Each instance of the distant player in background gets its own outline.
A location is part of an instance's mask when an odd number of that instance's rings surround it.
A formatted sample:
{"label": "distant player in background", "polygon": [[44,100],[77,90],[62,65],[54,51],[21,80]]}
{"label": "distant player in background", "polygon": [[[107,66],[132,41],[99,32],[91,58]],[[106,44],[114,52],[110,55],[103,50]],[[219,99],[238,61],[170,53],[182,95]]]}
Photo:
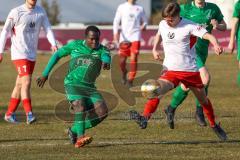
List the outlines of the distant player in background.
{"label": "distant player in background", "polygon": [[32,111],[31,96],[30,92],[31,86],[31,80],[34,67],[36,59],[36,54],[38,43],[39,32],[42,26],[46,33],[48,41],[51,43],[53,52],[57,50],[57,45],[46,14],[43,8],[37,5],[36,6],[37,0],[25,0],[25,4],[22,5],[11,10],[8,16],[0,36],[0,63],[3,59],[2,54],[3,53],[8,33],[11,32],[11,58],[15,66],[18,73],[15,86],[12,92],[11,98],[8,107],[7,111],[4,118],[7,122],[14,123],[18,122],[15,116],[15,112],[21,100],[27,117],[27,124],[33,123],[36,119],[33,115]]}
{"label": "distant player in background", "polygon": [[212,105],[210,101],[207,97],[204,88],[196,62],[196,52],[193,46],[190,46],[190,39],[191,35],[193,35],[210,41],[214,48],[215,52],[217,55],[221,54],[223,50],[214,36],[208,33],[206,29],[202,27],[195,23],[181,17],[180,16],[180,6],[176,3],[170,3],[163,9],[162,14],[163,19],[159,24],[159,28],[154,40],[153,53],[154,59],[158,60],[160,57],[160,53],[157,49],[157,47],[162,41],[164,52],[165,57],[163,63],[163,69],[162,74],[158,80],[161,86],[157,92],[156,97],[152,98],[149,98],[145,105],[143,113],[141,115],[135,111],[131,111],[130,114],[131,118],[135,120],[139,124],[140,128],[145,129],[147,126],[147,122],[156,110],[162,96],[166,94],[169,91],[177,86],[181,83],[186,87],[187,87],[193,92],[195,96],[200,102],[209,121],[211,127],[218,137],[222,140],[226,140],[227,136],[223,129],[215,121],[215,117]]}
{"label": "distant player in background", "polygon": [[[216,29],[222,31],[226,30],[226,24],[224,20],[223,21],[223,16],[219,8],[216,4],[205,2],[205,0],[195,0],[191,2],[180,6],[181,7],[180,16],[187,19],[199,24],[205,28],[210,34],[213,29]],[[209,40],[198,38],[197,37],[197,42],[195,46],[197,57],[196,59],[201,78],[205,88],[206,94],[208,93],[208,88],[210,81],[210,75],[208,70],[205,64],[207,59],[208,55]],[[171,102],[165,110],[166,115],[167,113],[167,118],[169,126],[173,129],[174,127],[174,116],[176,108],[184,101],[188,94],[189,90],[189,89],[184,87],[184,85],[179,85],[176,89],[173,95]],[[197,121],[200,126],[205,126],[207,125],[204,117],[203,110],[198,100],[196,98],[196,112],[195,116]],[[192,41],[196,41],[194,37],[192,37]]]}
{"label": "distant player in background", "polygon": [[237,83],[240,88],[240,47],[239,49],[240,45],[240,27],[239,23],[240,15],[240,1],[237,1],[235,4],[232,18],[231,31],[230,39],[228,47],[230,49],[230,53],[234,53],[233,52],[235,48],[235,38],[236,36],[237,46],[237,59],[239,63],[239,69],[237,77]]}
{"label": "distant player in background", "polygon": [[[133,81],[136,75],[137,69],[138,53],[139,55],[141,36],[141,32],[146,29],[147,23],[147,19],[143,7],[137,4],[136,5],[136,0],[126,0],[128,1],[124,3],[119,5],[117,9],[115,17],[113,23],[113,41],[117,43],[119,43],[119,49],[120,67],[122,74],[122,84],[127,84],[130,88],[133,84]],[[128,56],[130,56],[130,69],[129,74],[126,68],[126,61]]]}
{"label": "distant player in background", "polygon": [[92,141],[92,137],[86,136],[85,134],[85,130],[94,127],[107,117],[108,109],[106,104],[101,94],[97,90],[95,84],[96,79],[99,75],[102,68],[105,70],[109,70],[111,61],[110,53],[108,49],[99,43],[100,35],[100,30],[95,26],[88,26],[85,31],[85,40],[75,40],[65,45],[56,52],[50,59],[41,77],[37,79],[38,86],[43,87],[45,82],[47,79],[49,74],[56,63],[62,58],[66,56],[71,56],[68,72],[64,80],[64,85],[67,99],[71,103],[74,110],[75,115],[75,119],[72,127],[68,129],[68,134],[73,145],[74,143],[76,148],[82,147]]}

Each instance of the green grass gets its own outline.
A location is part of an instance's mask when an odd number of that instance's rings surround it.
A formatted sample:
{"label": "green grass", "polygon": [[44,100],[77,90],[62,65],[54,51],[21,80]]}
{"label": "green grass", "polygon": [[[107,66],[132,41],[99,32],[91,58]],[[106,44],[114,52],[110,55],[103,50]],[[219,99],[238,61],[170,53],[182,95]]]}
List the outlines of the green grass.
{"label": "green grass", "polygon": [[[75,149],[69,142],[65,130],[71,123],[62,121],[55,116],[55,108],[56,104],[65,98],[64,95],[52,90],[47,83],[43,89],[37,88],[35,81],[36,77],[40,75],[49,58],[49,55],[39,55],[35,70],[33,77],[32,92],[32,97],[33,109],[38,119],[37,123],[29,126],[25,124],[25,118],[21,105],[17,112],[18,119],[22,121],[19,125],[12,125],[7,123],[2,120],[7,107],[8,101],[15,82],[16,72],[10,60],[10,55],[5,55],[3,63],[0,66],[0,107],[1,118],[0,123],[0,159],[22,159],[26,160],[35,159],[59,159],[63,160],[68,159],[72,160],[79,159],[114,159],[157,159],[155,160],[164,159],[177,160],[194,159],[205,160],[209,159],[213,160],[224,159],[240,159],[239,146],[240,148],[240,113],[239,109],[240,95],[240,90],[237,86],[236,81],[238,66],[234,55],[224,55],[220,56],[210,55],[208,61],[207,65],[212,75],[211,85],[209,89],[209,96],[214,106],[217,117],[221,124],[227,132],[229,137],[229,141],[221,143],[209,127],[202,128],[197,125],[194,118],[195,102],[193,95],[191,94],[177,111],[176,120],[176,129],[170,130],[166,123],[165,116],[162,111],[165,106],[170,102],[171,94],[170,92],[161,102],[157,112],[155,113],[146,130],[139,129],[135,123],[129,120],[127,112],[132,109],[142,111],[145,100],[142,98],[137,98],[136,105],[132,106],[128,106],[123,100],[121,100],[112,85],[109,72],[103,71],[97,82],[99,89],[109,92],[118,97],[119,102],[116,108],[110,113],[108,118],[98,126],[87,131],[87,134],[93,136],[94,140],[90,145],[80,149]],[[152,62],[152,58],[150,54],[145,54],[140,56],[140,62]]]}

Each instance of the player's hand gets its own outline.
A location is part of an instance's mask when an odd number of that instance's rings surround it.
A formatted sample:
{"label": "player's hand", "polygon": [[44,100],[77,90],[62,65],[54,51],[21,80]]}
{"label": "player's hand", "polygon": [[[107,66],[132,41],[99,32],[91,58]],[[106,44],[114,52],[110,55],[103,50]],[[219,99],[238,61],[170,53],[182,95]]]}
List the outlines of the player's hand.
{"label": "player's hand", "polygon": [[42,77],[38,77],[36,80],[37,84],[37,86],[42,88],[47,80],[48,78],[49,77],[40,76]]}
{"label": "player's hand", "polygon": [[0,53],[0,64],[2,62],[3,58],[2,53]]}
{"label": "player's hand", "polygon": [[117,43],[113,42],[108,42],[105,46],[107,49],[111,51],[117,49],[118,48],[117,45],[118,47]]}
{"label": "player's hand", "polygon": [[211,19],[211,23],[210,21],[211,25],[212,23],[213,29],[217,29],[218,23],[219,22],[215,19]]}
{"label": "player's hand", "polygon": [[57,51],[58,49],[58,47],[56,46],[52,46],[51,49],[53,53]]}
{"label": "player's hand", "polygon": [[235,46],[234,42],[231,42],[230,40],[228,47],[229,51],[230,49],[230,54],[233,54],[234,48],[235,50]]}
{"label": "player's hand", "polygon": [[103,62],[102,67],[104,70],[109,70],[110,68],[110,64],[108,63],[104,63]]}
{"label": "player's hand", "polygon": [[156,50],[154,50],[152,51],[154,59],[157,60],[161,60],[160,52]]}
{"label": "player's hand", "polygon": [[219,55],[223,53],[223,48],[221,46],[217,45],[215,46],[214,47],[215,52],[218,56]]}

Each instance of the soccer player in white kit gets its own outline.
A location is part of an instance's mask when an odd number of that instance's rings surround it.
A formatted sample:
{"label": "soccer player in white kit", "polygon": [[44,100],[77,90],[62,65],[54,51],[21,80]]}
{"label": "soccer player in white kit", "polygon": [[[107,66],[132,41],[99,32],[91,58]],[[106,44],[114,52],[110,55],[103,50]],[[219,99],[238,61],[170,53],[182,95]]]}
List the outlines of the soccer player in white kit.
{"label": "soccer player in white kit", "polygon": [[56,42],[48,19],[45,10],[41,7],[36,4],[38,0],[25,0],[25,3],[11,10],[7,18],[4,26],[1,33],[0,40],[0,63],[3,59],[3,56],[2,56],[7,38],[9,32],[11,32],[11,58],[16,68],[18,75],[16,79],[15,87],[13,89],[7,111],[4,118],[7,122],[14,123],[18,123],[15,116],[15,112],[21,100],[26,114],[27,120],[27,124],[33,123],[36,119],[32,112],[31,98],[30,94],[31,82],[32,75],[36,59],[36,54],[38,43],[39,34],[42,26],[46,33],[48,41],[50,42],[53,51],[57,50]]}
{"label": "soccer player in white kit", "polygon": [[157,47],[162,40],[165,57],[163,63],[163,69],[162,74],[158,80],[160,87],[155,98],[150,98],[145,105],[145,107],[142,115],[141,115],[135,111],[130,112],[131,117],[136,120],[136,121],[143,130],[147,127],[147,121],[155,111],[159,103],[161,97],[165,94],[172,89],[176,87],[181,83],[183,84],[191,90],[199,101],[203,108],[204,112],[208,119],[210,126],[216,134],[221,140],[226,140],[227,136],[224,130],[215,121],[215,117],[212,105],[210,101],[206,95],[202,81],[196,63],[196,55],[195,48],[190,41],[190,37],[193,35],[210,41],[210,42],[214,47],[215,52],[218,56],[224,51],[214,36],[208,33],[206,29],[188,20],[183,18],[179,16],[180,8],[177,3],[169,3],[164,9],[162,13],[163,20],[160,22],[158,31],[155,37],[153,49],[153,55],[156,60],[160,58],[160,53],[157,49]]}
{"label": "soccer player in white kit", "polygon": [[[147,24],[147,20],[144,9],[143,7],[137,4],[136,5],[136,0],[127,0],[127,2],[125,2],[119,5],[117,9],[113,23],[113,40],[115,43],[119,43],[119,59],[120,57],[119,63],[122,74],[122,84],[126,84],[130,87],[132,86],[134,78],[135,78],[137,69],[137,64],[138,56],[140,48],[141,32],[146,29]],[[130,69],[129,74],[126,68],[126,61],[128,56],[130,56]],[[127,79],[127,75],[128,73],[128,77]]]}

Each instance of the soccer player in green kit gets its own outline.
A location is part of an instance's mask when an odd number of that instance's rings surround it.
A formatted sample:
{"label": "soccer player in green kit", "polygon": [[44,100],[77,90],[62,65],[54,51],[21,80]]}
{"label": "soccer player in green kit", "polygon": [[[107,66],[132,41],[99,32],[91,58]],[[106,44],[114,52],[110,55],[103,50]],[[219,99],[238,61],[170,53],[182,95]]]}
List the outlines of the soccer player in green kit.
{"label": "soccer player in green kit", "polygon": [[[207,30],[210,34],[212,30],[215,29],[222,31],[226,30],[226,24],[224,20],[223,21],[223,16],[219,8],[216,4],[205,2],[205,0],[194,0],[194,1],[181,5],[181,7],[180,16],[184,18],[188,19],[196,23],[200,24],[207,29]],[[210,75],[205,65],[206,60],[208,56],[208,51],[209,41],[204,39],[198,38],[196,43],[195,46],[197,57],[196,62],[197,60],[197,66],[198,66],[202,81],[205,87],[206,95],[208,91],[208,86],[210,82]],[[174,117],[176,108],[184,101],[188,94],[189,90],[188,88],[187,88],[182,84],[178,86],[173,94],[172,100],[171,100],[170,104],[165,110],[165,112],[167,116],[167,121],[171,129],[174,129]],[[207,126],[203,112],[203,109],[197,99],[196,101],[196,119],[199,125],[202,126]],[[193,40],[194,42],[194,38],[193,36]]]}
{"label": "soccer player in green kit", "polygon": [[230,39],[228,47],[230,49],[230,53],[233,53],[235,46],[235,37],[236,35],[237,43],[237,48],[238,46],[237,55],[237,59],[239,63],[239,69],[237,77],[237,84],[240,88],[240,48],[239,50],[240,42],[240,33],[239,31],[240,27],[239,23],[240,15],[240,1],[237,1],[235,4],[232,18],[231,31]]}
{"label": "soccer player in green kit", "polygon": [[105,47],[99,43],[100,34],[100,30],[95,26],[88,26],[85,31],[85,40],[75,40],[65,45],[52,55],[41,77],[37,78],[37,85],[42,88],[47,79],[50,72],[59,59],[66,56],[71,55],[68,72],[64,80],[64,85],[67,99],[71,104],[75,114],[74,121],[72,127],[68,129],[68,134],[72,143],[78,148],[82,147],[92,141],[92,137],[86,136],[85,134],[85,130],[94,127],[102,121],[106,117],[108,113],[108,109],[106,104],[101,94],[96,90],[95,83],[96,79],[99,75],[102,68],[108,70],[110,69],[110,65],[111,59],[109,50]]}

